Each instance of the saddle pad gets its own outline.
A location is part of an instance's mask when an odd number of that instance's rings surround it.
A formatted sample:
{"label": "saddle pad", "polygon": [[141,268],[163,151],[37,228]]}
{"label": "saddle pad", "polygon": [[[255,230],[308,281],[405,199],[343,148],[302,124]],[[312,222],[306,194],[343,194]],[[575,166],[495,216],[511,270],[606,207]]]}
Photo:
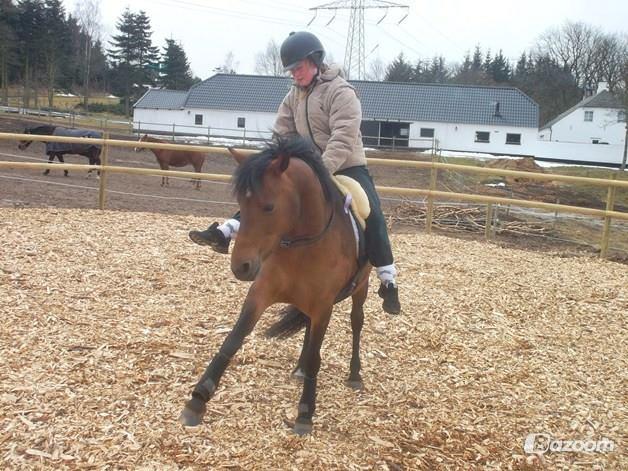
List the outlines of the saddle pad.
{"label": "saddle pad", "polygon": [[370,205],[366,193],[360,184],[356,180],[344,175],[334,175],[332,177],[337,187],[344,196],[348,194],[351,195],[351,207],[362,229],[364,229],[366,225],[365,221],[368,217],[370,213]]}

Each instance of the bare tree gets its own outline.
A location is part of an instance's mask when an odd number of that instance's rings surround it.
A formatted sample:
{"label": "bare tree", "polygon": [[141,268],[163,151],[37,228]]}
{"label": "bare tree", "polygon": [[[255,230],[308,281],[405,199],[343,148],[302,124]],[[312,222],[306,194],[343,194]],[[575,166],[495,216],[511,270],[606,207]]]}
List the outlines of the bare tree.
{"label": "bare tree", "polygon": [[622,37],[614,34],[604,34],[597,43],[596,51],[597,77],[598,81],[603,81],[607,83],[610,91],[615,92],[622,86],[622,68],[628,56],[628,39]]}
{"label": "bare tree", "polygon": [[567,21],[561,28],[554,28],[549,30],[540,37],[537,43],[537,53],[542,56],[548,56],[569,71],[573,76],[578,86],[582,88],[591,84],[597,78],[598,46],[603,37],[599,29],[580,22],[575,23]]}
{"label": "bare tree", "polygon": [[233,51],[229,51],[225,56],[223,64],[213,69],[214,72],[227,74],[237,74],[236,70],[240,62],[235,61],[235,56]]}
{"label": "bare tree", "polygon": [[85,111],[88,111],[89,93],[89,86],[91,63],[91,59],[93,44],[100,39],[101,29],[101,14],[98,0],[80,0],[76,7],[75,13],[81,27],[85,40],[83,85],[84,91],[83,106]]}
{"label": "bare tree", "polygon": [[274,40],[271,39],[268,43],[264,52],[257,53],[255,57],[256,67],[255,65],[255,70],[259,75],[282,76],[284,73],[283,66],[282,64],[279,47]]}
{"label": "bare tree", "polygon": [[378,57],[370,63],[369,70],[366,76],[367,80],[376,81],[384,81],[386,74],[386,67],[381,58]]}

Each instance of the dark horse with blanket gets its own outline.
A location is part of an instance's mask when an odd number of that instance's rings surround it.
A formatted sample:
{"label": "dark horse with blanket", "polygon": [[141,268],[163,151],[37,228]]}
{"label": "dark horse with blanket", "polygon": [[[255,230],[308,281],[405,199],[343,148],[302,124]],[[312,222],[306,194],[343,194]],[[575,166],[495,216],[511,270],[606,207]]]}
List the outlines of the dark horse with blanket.
{"label": "dark horse with blanket", "polygon": [[[46,146],[46,153],[48,156],[48,162],[53,162],[56,156],[60,163],[64,163],[64,154],[73,154],[85,156],[89,159],[89,165],[101,165],[100,158],[101,146],[93,144],[89,144],[62,142],[45,142]],[[28,127],[24,130],[24,134],[61,136],[65,137],[98,138],[102,138],[102,134],[96,131],[81,129],[72,129],[48,125],[33,127]],[[33,141],[21,140],[18,146],[20,150],[26,149]],[[46,169],[43,175],[48,175],[51,169]],[[68,171],[64,169],[64,175],[68,177]],[[92,171],[91,169],[88,174],[88,178]]]}
{"label": "dark horse with blanket", "polygon": [[276,326],[274,334],[305,327],[305,336],[300,357],[293,374],[303,379],[303,389],[293,430],[299,435],[311,432],[316,399],[317,377],[321,363],[320,350],[335,303],[347,297],[352,296],[351,323],[353,335],[353,345],[348,385],[355,388],[361,388],[359,348],[364,315],[363,307],[368,291],[368,279],[371,268],[362,252],[357,250],[352,222],[346,212],[344,201],[318,155],[312,148],[310,143],[298,138],[271,143],[264,151],[248,158],[232,150],[233,157],[240,163],[234,174],[234,191],[241,210],[241,224],[231,258],[231,270],[240,281],[252,281],[235,325],[197,383],[181,415],[182,423],[189,426],[199,425],[206,410],[206,403],[212,397],[227,366],[257,323],[265,309],[278,302],[291,305]]}

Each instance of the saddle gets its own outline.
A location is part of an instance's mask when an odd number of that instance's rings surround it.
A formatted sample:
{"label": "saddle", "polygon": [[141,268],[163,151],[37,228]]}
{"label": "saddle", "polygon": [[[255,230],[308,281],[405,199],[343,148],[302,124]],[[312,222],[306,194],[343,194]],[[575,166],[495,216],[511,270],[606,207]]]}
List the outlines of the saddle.
{"label": "saddle", "polygon": [[360,184],[356,180],[344,175],[334,175],[332,178],[337,187],[345,199],[345,211],[347,211],[347,207],[350,206],[353,215],[359,224],[362,230],[365,230],[366,224],[366,220],[370,213],[370,205],[366,193]]}
{"label": "saddle", "polygon": [[368,261],[366,250],[365,237],[364,233],[366,226],[366,220],[370,213],[371,208],[366,193],[362,187],[356,180],[344,175],[333,175],[332,179],[340,192],[343,196],[344,200],[344,210],[349,216],[353,227],[356,244],[356,257],[358,261],[358,267],[356,272],[350,281],[341,291],[334,302],[339,302],[352,294]]}

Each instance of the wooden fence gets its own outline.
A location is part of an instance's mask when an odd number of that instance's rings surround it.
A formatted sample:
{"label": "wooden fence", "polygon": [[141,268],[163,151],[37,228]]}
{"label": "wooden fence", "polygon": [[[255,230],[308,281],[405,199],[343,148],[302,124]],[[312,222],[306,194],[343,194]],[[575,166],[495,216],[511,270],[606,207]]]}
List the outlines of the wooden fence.
{"label": "wooden fence", "polygon": [[[368,158],[369,165],[375,165],[417,168],[430,168],[430,188],[424,189],[376,186],[380,194],[412,196],[426,196],[428,201],[426,224],[429,233],[432,227],[434,202],[437,198],[482,203],[487,205],[487,239],[490,235],[489,230],[494,204],[500,204],[554,211],[558,211],[603,218],[603,224],[600,242],[600,257],[607,257],[611,222],[613,218],[628,221],[628,213],[614,210],[615,194],[618,188],[628,189],[628,180],[606,179],[549,174],[501,169],[477,167],[436,162],[425,162],[390,159]],[[557,181],[598,186],[607,188],[606,209],[598,209],[537,201],[443,191],[436,191],[437,172],[442,169],[470,173],[479,173],[491,175],[518,177],[534,180]],[[97,144],[103,147],[100,166],[69,164],[9,162],[0,161],[0,169],[5,168],[38,170],[51,168],[72,170],[81,169],[96,169],[101,171],[99,194],[99,209],[105,209],[107,177],[108,173],[167,176],[190,178],[190,172],[112,166],[108,165],[108,153],[110,147],[138,147],[138,141],[116,140],[105,137],[101,139],[29,135],[13,133],[0,133],[0,140],[27,140],[47,142],[69,142]],[[228,154],[228,149],[223,147],[141,142],[141,148],[182,150]],[[230,181],[231,176],[222,174],[194,173],[193,178],[210,181]],[[256,150],[240,150],[244,153],[253,154]]]}

